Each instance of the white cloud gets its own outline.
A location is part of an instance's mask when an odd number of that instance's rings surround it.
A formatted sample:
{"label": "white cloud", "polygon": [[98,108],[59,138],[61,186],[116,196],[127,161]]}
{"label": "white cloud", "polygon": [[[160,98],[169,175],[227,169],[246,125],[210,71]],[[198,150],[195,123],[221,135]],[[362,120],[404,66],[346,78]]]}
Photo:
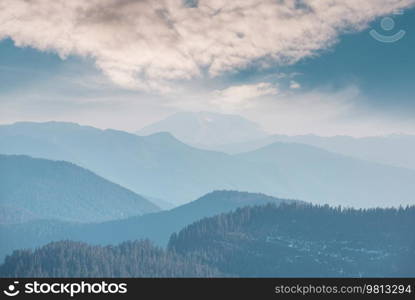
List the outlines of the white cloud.
{"label": "white cloud", "polygon": [[216,76],[228,71],[233,71],[258,62],[264,65],[293,63],[335,43],[339,34],[346,30],[362,30],[374,18],[414,4],[415,0],[307,0],[288,0],[284,1],[268,0],[199,0],[197,7],[186,7],[183,0],[70,0],[0,0],[0,39],[11,37],[17,46],[29,46],[44,51],[54,51],[64,58],[69,55],[78,55],[92,58],[96,62],[96,66],[114,82],[126,88],[167,91],[172,80],[183,80],[204,76],[205,72],[210,76]]}
{"label": "white cloud", "polygon": [[398,116],[388,115],[383,112],[370,109],[365,109],[362,105],[365,101],[365,97],[357,86],[351,85],[339,90],[333,90],[329,88],[322,89],[318,89],[311,91],[282,94],[258,101],[258,105],[247,110],[235,111],[233,112],[242,114],[251,119],[256,120],[269,132],[292,135],[302,134],[335,135],[366,136],[389,134],[399,132],[403,132],[411,134],[415,134],[414,120],[405,120]]}
{"label": "white cloud", "polygon": [[293,80],[291,81],[290,82],[290,89],[299,89],[301,88],[301,84],[298,82]]}
{"label": "white cloud", "polygon": [[270,83],[266,82],[260,82],[262,83],[231,86],[227,88],[222,90],[218,90],[214,91],[212,96],[211,103],[225,109],[229,108],[230,110],[236,106],[240,108],[249,106],[251,101],[260,98],[267,96],[274,95],[278,95],[278,90],[276,86]]}
{"label": "white cloud", "polygon": [[[125,90],[107,90],[74,96],[69,93],[61,93],[75,87],[71,85],[64,89],[58,85],[37,85],[0,95],[0,123],[11,123],[19,121],[48,121],[52,120],[73,122],[103,128],[112,128],[134,132],[138,129],[178,111],[208,111],[241,115],[258,123],[268,132],[293,135],[302,134],[368,136],[395,133],[415,134],[415,121],[413,117],[394,114],[364,106],[367,102],[357,86],[351,86],[338,90],[328,87],[320,88],[312,91],[300,90],[287,92],[281,89],[277,94],[265,94],[252,98],[245,97],[231,98],[242,93],[232,91],[250,90],[249,95],[257,95],[255,84],[245,85],[243,89],[231,87],[213,93],[207,90],[194,90],[194,94],[153,95],[136,93]],[[270,92],[276,86],[267,85]],[[57,82],[52,83],[61,83],[60,77]]]}
{"label": "white cloud", "polygon": [[304,74],[297,72],[293,72],[289,73],[279,72],[281,73],[277,73],[274,75],[276,79],[288,79],[286,78],[290,79],[295,78],[295,77],[303,75]]}
{"label": "white cloud", "polygon": [[[400,115],[392,114],[366,106],[367,100],[357,85],[351,85],[338,89],[328,86],[320,87],[313,90],[291,90],[277,89],[278,94],[267,94],[253,98],[247,97],[231,97],[230,95],[242,95],[238,92],[232,93],[228,91],[241,91],[237,85],[213,93],[206,91],[194,91],[193,95],[188,94],[166,101],[165,105],[172,111],[182,110],[187,111],[208,111],[241,115],[260,124],[267,132],[292,135],[302,134],[333,135],[368,136],[398,133],[415,134],[415,120],[411,118],[404,118]],[[243,86],[249,86],[251,91],[255,91],[255,84]],[[246,93],[253,96],[253,92]]]}

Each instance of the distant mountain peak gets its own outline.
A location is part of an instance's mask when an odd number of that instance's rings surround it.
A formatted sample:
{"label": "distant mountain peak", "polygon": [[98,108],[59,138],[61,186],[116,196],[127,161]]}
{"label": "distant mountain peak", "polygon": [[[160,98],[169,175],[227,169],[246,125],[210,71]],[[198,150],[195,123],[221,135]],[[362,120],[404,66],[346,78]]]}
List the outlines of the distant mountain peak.
{"label": "distant mountain peak", "polygon": [[154,139],[167,140],[178,141],[170,132],[162,131],[164,132],[159,132],[148,135],[147,138]]}
{"label": "distant mountain peak", "polygon": [[259,125],[241,116],[237,115],[216,113],[204,111],[198,112],[178,112],[164,119],[149,125],[137,132],[140,135],[148,135],[160,132],[168,132],[181,141],[194,146],[208,148],[217,145],[241,142],[264,138],[267,134],[261,129]]}

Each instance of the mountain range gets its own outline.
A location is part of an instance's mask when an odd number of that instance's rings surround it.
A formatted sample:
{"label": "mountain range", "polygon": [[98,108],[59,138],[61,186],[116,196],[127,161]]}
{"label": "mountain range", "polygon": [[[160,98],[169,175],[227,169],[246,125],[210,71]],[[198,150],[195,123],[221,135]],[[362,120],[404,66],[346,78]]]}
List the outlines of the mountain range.
{"label": "mountain range", "polygon": [[247,152],[256,150],[277,142],[305,144],[323,149],[332,152],[373,162],[399,167],[415,169],[415,157],[413,154],[415,150],[415,136],[402,134],[393,134],[384,136],[362,137],[358,138],[349,136],[339,136],[325,137],[314,135],[300,135],[296,136],[280,135],[271,135],[267,137],[246,142],[228,144],[210,148],[211,150],[220,151],[231,154]]}
{"label": "mountain range", "polygon": [[403,205],[415,203],[411,200],[415,181],[414,170],[373,163],[365,160],[356,159],[330,152],[309,145],[290,143],[274,143],[254,151],[235,155],[244,161],[262,165],[262,169],[276,170],[283,174],[284,186],[289,188],[291,197],[308,200],[315,203],[324,203],[352,207],[383,207],[394,206],[398,203]]}
{"label": "mountain range", "polygon": [[413,196],[415,192],[415,170],[384,165],[342,155],[304,144],[276,143],[251,152],[234,155],[194,148],[179,141],[166,132],[143,137],[116,130],[105,130],[69,123],[20,123],[0,126],[0,152],[4,154],[22,154],[49,159],[70,161],[136,193],[163,200],[178,205],[188,202],[214,190],[235,190],[264,193],[273,196],[287,199],[299,199],[309,202],[359,207],[388,206],[395,206],[415,203]]}
{"label": "mountain range", "polygon": [[259,125],[240,116],[208,112],[181,112],[149,125],[137,132],[139,134],[146,135],[158,132],[169,132],[178,139],[186,143],[203,149],[233,154],[253,151],[277,142],[305,144],[336,153],[378,163],[399,167],[415,169],[415,157],[413,153],[415,149],[415,136],[403,134],[393,134],[381,136],[358,137],[346,136],[319,136],[311,134],[305,135],[288,135],[276,134],[270,135],[260,129]]}
{"label": "mountain range", "polygon": [[[0,126],[0,259],[6,258],[0,269],[1,276],[125,276],[129,277],[152,276],[203,276],[272,277],[279,276],[331,276],[340,277],[413,276],[415,267],[409,262],[415,253],[412,231],[414,207],[396,207],[414,204],[415,170],[342,154],[337,150],[330,151],[305,143],[281,141],[269,143],[249,151],[228,154],[194,147],[177,140],[172,134],[164,132],[141,136],[111,129],[103,130],[71,123],[48,122],[44,123],[20,123]],[[155,203],[159,203],[165,208],[174,203],[177,207],[162,211]],[[150,239],[156,246],[147,242],[125,242]],[[332,205],[312,205],[296,199],[314,203]],[[135,269],[128,266],[135,261]]]}
{"label": "mountain range", "polygon": [[146,199],[89,171],[70,163],[62,161],[54,161],[43,159],[37,159],[26,156],[9,155],[0,155],[0,205],[1,223],[16,223],[39,219],[53,219],[61,221],[82,222],[100,222],[144,214],[159,211],[158,207]]}
{"label": "mountain range", "polygon": [[4,154],[23,154],[43,158],[68,161],[88,169],[109,180],[125,187],[137,193],[167,201],[176,205],[188,202],[214,190],[223,189],[232,189],[261,191],[256,188],[255,178],[261,178],[261,172],[231,156],[222,153],[197,149],[180,142],[169,133],[160,133],[149,136],[143,137],[116,130],[102,130],[91,127],[68,123],[47,122],[49,123],[18,123],[11,125],[0,126],[0,152]]}
{"label": "mountain range", "polygon": [[81,241],[89,243],[102,245],[115,244],[130,240],[148,239],[161,246],[166,246],[171,234],[200,219],[231,211],[240,207],[261,205],[271,203],[278,205],[282,203],[291,203],[295,201],[275,198],[267,195],[233,191],[217,191],[208,194],[196,200],[168,211],[164,211],[112,221],[89,224],[83,224],[53,220],[40,220],[19,224],[0,225],[0,237],[3,242],[0,246],[0,261],[6,254],[10,254],[13,250],[39,247],[53,241],[68,240]]}

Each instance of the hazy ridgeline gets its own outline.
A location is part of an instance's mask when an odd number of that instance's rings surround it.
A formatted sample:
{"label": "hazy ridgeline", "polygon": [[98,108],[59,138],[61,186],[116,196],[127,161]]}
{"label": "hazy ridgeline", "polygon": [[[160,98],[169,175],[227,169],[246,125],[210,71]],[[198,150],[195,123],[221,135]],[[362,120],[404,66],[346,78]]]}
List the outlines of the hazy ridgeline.
{"label": "hazy ridgeline", "polygon": [[338,277],[398,277],[415,275],[415,238],[413,232],[415,224],[415,207],[396,209],[381,209],[363,210],[332,208],[325,206],[314,206],[303,204],[283,204],[279,206],[271,204],[263,206],[245,207],[233,212],[203,219],[188,226],[177,234],[172,234],[167,250],[158,249],[146,242],[124,243],[118,246],[97,247],[73,242],[64,242],[51,244],[34,251],[17,251],[7,257],[5,262],[0,268],[0,275],[4,277],[52,277],[56,276],[71,277],[92,277],[96,276],[113,277],[178,277],[182,276],[201,277],[231,276],[236,277],[277,277],[281,276],[298,277],[304,276],[323,277],[327,276]]}
{"label": "hazy ridgeline", "polygon": [[74,163],[139,194],[161,199],[179,205],[196,199],[214,190],[236,190],[263,193],[280,198],[297,199],[314,203],[360,207],[384,207],[411,204],[415,204],[415,170],[381,164],[346,156],[304,144],[292,143],[275,143],[247,153],[233,155],[191,147],[177,140],[170,133],[159,133],[144,137],[116,130],[102,130],[70,123],[48,122],[50,123],[20,123],[0,126],[0,148],[2,154],[21,154],[55,160],[63,160]]}
{"label": "hazy ridgeline", "polygon": [[[2,210],[0,224],[9,223],[13,224],[19,221],[42,219],[54,219],[63,221],[84,222],[99,222],[123,218],[159,211],[158,207],[146,199],[85,169],[64,161],[54,161],[42,159],[35,159],[27,156],[7,155],[0,155],[0,206]],[[20,220],[13,219],[13,215],[17,218]]]}
{"label": "hazy ridgeline", "polygon": [[[215,134],[219,129],[202,126],[195,130],[218,148],[251,147],[249,152],[229,154],[194,147],[210,148],[207,144],[202,145],[197,137],[193,137],[193,146],[186,145],[168,133],[156,133],[147,137],[114,130],[102,130],[70,123],[22,123],[0,126],[0,259],[7,257],[0,269],[1,276],[130,277],[200,277],[233,276],[241,277],[306,276],[340,276],[353,277],[414,276],[414,209],[415,199],[415,169],[401,167],[386,148],[371,161],[360,149],[366,145],[376,145],[380,140],[357,140],[344,138],[344,152],[334,148],[335,138],[265,136],[245,120],[224,117],[220,122],[236,122],[247,127],[246,136],[238,136],[239,140],[250,139],[254,140],[225,145],[220,143],[228,137]],[[187,116],[185,122],[176,128],[183,129],[189,120],[196,126],[200,121]],[[410,143],[411,137],[395,137],[398,146],[403,141]],[[175,204],[173,209],[162,210],[155,202],[165,207]],[[390,139],[385,137],[382,141],[389,145]],[[382,155],[388,156],[391,160],[381,160]],[[146,242],[130,242],[137,240],[150,240]],[[203,118],[216,116],[203,114]]]}
{"label": "hazy ridgeline", "polygon": [[170,210],[122,219],[98,223],[85,223],[65,222],[55,219],[37,220],[16,224],[8,224],[0,225],[0,237],[4,243],[0,244],[0,258],[3,259],[5,255],[10,254],[13,250],[38,247],[53,241],[68,240],[81,241],[100,245],[115,244],[130,240],[143,239],[149,239],[159,246],[166,246],[171,234],[200,219],[231,211],[240,207],[271,203],[278,204],[285,202],[289,203],[293,200],[284,200],[260,194],[246,193],[231,191],[218,191],[206,195],[192,202]]}

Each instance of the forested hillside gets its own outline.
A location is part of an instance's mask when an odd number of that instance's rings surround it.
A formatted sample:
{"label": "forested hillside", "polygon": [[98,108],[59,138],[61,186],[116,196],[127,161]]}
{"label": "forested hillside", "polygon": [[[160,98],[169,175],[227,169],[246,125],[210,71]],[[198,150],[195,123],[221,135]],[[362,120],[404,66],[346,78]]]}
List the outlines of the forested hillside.
{"label": "forested hillside", "polygon": [[16,223],[36,219],[51,219],[78,222],[95,222],[125,218],[131,216],[158,211],[158,207],[142,197],[87,170],[68,162],[37,159],[26,156],[0,155],[0,213],[9,216],[0,223]]}
{"label": "forested hillside", "polygon": [[1,225],[10,224],[14,224],[27,222],[33,220],[34,220],[39,217],[35,215],[29,211],[10,205],[5,205],[1,204],[0,207],[0,227]]}
{"label": "forested hillside", "polygon": [[53,276],[83,277],[94,276],[156,277],[171,276],[191,276],[282,277],[415,277],[415,236],[413,232],[415,225],[415,207],[396,209],[380,209],[362,210],[333,208],[326,206],[315,206],[304,204],[283,204],[279,206],[269,204],[268,205],[240,208],[233,212],[203,219],[188,226],[177,234],[171,236],[167,251],[155,248],[147,242],[132,242],[124,243],[119,246],[93,246],[72,242],[53,243],[34,251],[15,251],[0,268],[0,276]]}
{"label": "forested hillside", "polygon": [[86,244],[68,241],[49,244],[34,251],[17,251],[6,259],[5,263],[0,268],[0,277],[207,277],[222,276],[219,272],[188,257],[184,258],[180,255],[157,248],[147,241],[126,242],[116,246],[90,246]]}
{"label": "forested hillside", "polygon": [[169,211],[165,211],[113,221],[90,224],[81,224],[48,220],[40,220],[19,224],[10,224],[0,225],[0,238],[4,243],[0,244],[0,262],[5,255],[17,249],[38,247],[53,241],[66,240],[73,240],[102,245],[117,244],[128,240],[149,239],[161,246],[166,246],[171,234],[200,219],[231,211],[239,207],[258,205],[269,203],[279,204],[283,202],[293,202],[289,200],[284,200],[260,194],[232,191],[215,191],[187,204],[178,207]]}
{"label": "forested hillside", "polygon": [[219,268],[222,272],[240,276],[301,276],[342,276],[351,277],[415,276],[415,207],[403,209],[384,209],[362,210],[331,208],[327,206],[283,205],[279,207],[272,205],[242,208],[232,213],[224,214],[196,222],[170,238],[169,250],[198,257],[206,263]]}

